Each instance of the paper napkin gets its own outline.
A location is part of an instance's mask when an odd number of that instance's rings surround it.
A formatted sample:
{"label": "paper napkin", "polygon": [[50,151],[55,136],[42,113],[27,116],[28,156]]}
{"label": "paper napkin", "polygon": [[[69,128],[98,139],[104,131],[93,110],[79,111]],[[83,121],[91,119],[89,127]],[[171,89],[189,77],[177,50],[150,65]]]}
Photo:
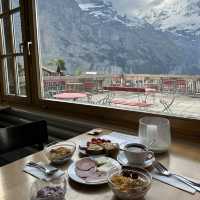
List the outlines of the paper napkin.
{"label": "paper napkin", "polygon": [[111,134],[102,136],[101,138],[104,139],[110,140],[114,143],[118,143],[120,146],[120,148],[123,148],[126,144],[133,143],[137,143],[141,142],[141,139],[139,137],[130,135],[126,135],[118,132],[112,132]]}
{"label": "paper napkin", "polygon": [[[25,172],[39,179],[47,181],[50,181],[59,177],[65,174],[64,173],[64,172],[60,170],[56,171],[53,175],[47,175],[39,169],[38,169],[34,167],[25,165],[24,169],[22,170]],[[40,164],[44,164],[42,163],[37,163]]]}
{"label": "paper napkin", "polygon": [[153,178],[167,184],[180,189],[193,194],[197,191],[186,184],[177,179],[176,177],[172,176],[166,177],[168,176],[159,175],[161,174],[156,173],[156,170],[155,170],[151,172]]}

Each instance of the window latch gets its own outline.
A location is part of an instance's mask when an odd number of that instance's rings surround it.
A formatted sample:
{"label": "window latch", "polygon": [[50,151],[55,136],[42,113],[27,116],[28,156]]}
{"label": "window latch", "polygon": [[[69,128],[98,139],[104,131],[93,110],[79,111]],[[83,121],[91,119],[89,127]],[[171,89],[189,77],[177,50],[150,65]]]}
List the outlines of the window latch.
{"label": "window latch", "polygon": [[27,43],[27,48],[29,57],[31,54],[31,50],[32,42],[30,41],[28,42]]}
{"label": "window latch", "polygon": [[24,46],[24,42],[23,42],[19,44],[19,52],[21,53],[25,52],[23,50]]}

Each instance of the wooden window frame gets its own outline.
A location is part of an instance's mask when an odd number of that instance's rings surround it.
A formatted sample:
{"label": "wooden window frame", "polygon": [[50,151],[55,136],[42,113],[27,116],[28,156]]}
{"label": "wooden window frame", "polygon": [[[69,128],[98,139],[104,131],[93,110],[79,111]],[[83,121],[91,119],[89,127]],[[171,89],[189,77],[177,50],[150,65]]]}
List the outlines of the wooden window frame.
{"label": "wooden window frame", "polygon": [[[4,54],[3,52],[3,48],[4,48],[2,43],[0,43],[0,50],[1,54],[0,61],[0,102],[6,102],[10,103],[23,104],[23,105],[32,103],[31,102],[31,95],[29,83],[30,83],[29,77],[30,77],[28,60],[27,47],[26,45],[23,45],[23,53],[18,52],[20,53],[15,52],[15,49],[13,41],[14,41],[14,38],[12,26],[11,17],[9,18],[10,22],[9,25],[10,33],[9,37],[11,42],[10,41],[12,48],[11,46],[12,53],[8,53]],[[19,0],[20,6],[15,8],[10,8],[6,10],[0,14],[0,19],[4,19],[2,18],[6,16],[11,16],[19,12],[20,14],[21,23],[22,37],[23,43],[26,44],[28,40],[27,33],[25,27],[27,27],[27,21],[25,16],[26,16],[28,11],[29,10],[25,9],[24,0]],[[16,82],[17,84],[16,75],[15,67],[16,63],[16,58],[22,56],[24,60],[25,81],[26,92],[26,96],[21,96],[17,94],[17,89]],[[7,94],[6,85],[4,66],[3,59],[8,58],[8,57],[12,57],[13,58],[13,62],[12,66],[14,81],[14,94]],[[2,38],[3,36],[0,32],[0,37]],[[7,2],[10,4],[11,1]]]}
{"label": "wooden window frame", "polygon": [[[37,26],[36,17],[36,13],[35,0],[30,0],[24,2],[23,6],[26,13],[26,21],[25,21],[27,29],[25,30],[31,38],[27,38],[28,41],[32,41],[31,52],[31,56],[28,57],[28,62],[30,67],[25,66],[28,68],[29,81],[28,85],[30,98],[27,108],[27,102],[20,101],[20,106],[26,106],[23,108],[27,109],[34,108],[32,109],[43,111],[47,113],[52,113],[57,115],[77,117],[92,122],[90,123],[97,122],[123,127],[129,130],[136,130],[138,127],[138,122],[141,117],[146,116],[154,116],[165,117],[169,119],[171,123],[172,129],[172,133],[181,137],[186,137],[190,138],[195,139],[199,138],[200,123],[200,119],[191,118],[187,118],[176,116],[156,113],[148,112],[136,111],[132,111],[124,109],[109,107],[76,103],[63,102],[52,100],[42,99],[41,94],[40,73],[38,48],[37,33],[36,24]],[[11,105],[16,105],[16,97]],[[8,97],[6,100],[10,103]]]}

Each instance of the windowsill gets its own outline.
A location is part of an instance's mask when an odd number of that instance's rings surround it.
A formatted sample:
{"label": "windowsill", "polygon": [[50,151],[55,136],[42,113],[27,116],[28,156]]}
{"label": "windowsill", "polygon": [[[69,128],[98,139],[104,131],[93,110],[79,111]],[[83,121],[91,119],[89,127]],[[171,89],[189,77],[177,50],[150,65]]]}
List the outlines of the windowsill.
{"label": "windowsill", "polygon": [[57,104],[58,103],[73,105],[75,104],[76,105],[84,107],[89,107],[94,108],[98,107],[104,109],[117,110],[119,111],[132,112],[144,114],[150,115],[154,115],[164,117],[184,119],[196,120],[200,120],[200,116],[198,117],[196,117],[184,114],[179,115],[174,113],[164,112],[157,112],[152,110],[138,109],[131,108],[133,109],[131,109],[123,107],[124,108],[110,105],[108,106],[104,105],[100,105],[90,104],[85,102],[71,101],[58,100],[50,99],[44,99],[43,102],[47,102],[48,105],[48,102]]}
{"label": "windowsill", "polygon": [[187,139],[195,141],[200,137],[199,133],[200,125],[199,120],[195,119],[183,118],[175,116],[171,116],[161,115],[153,113],[140,112],[111,108],[106,107],[102,106],[100,107],[89,105],[83,105],[71,103],[65,103],[61,102],[57,103],[50,101],[44,103],[43,100],[39,106],[31,106],[13,105],[12,108],[18,110],[31,113],[36,113],[45,116],[50,116],[59,120],[66,119],[83,123],[87,124],[91,124],[95,127],[99,127],[130,133],[136,132],[138,128],[138,122],[141,117],[146,116],[159,116],[168,118],[170,120],[172,133],[172,137],[176,138],[180,138]]}

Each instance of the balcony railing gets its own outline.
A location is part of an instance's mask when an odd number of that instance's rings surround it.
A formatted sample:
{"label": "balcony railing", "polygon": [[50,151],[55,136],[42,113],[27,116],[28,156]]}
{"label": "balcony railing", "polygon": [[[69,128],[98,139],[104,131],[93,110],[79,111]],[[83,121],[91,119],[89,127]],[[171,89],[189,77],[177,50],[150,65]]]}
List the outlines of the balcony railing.
{"label": "balcony railing", "polygon": [[154,89],[159,92],[178,93],[188,95],[195,95],[200,93],[200,76],[176,75],[149,75],[145,74],[141,75],[130,74],[128,75],[92,75],[70,76],[49,76],[43,77],[44,87],[44,91],[46,92],[50,90],[54,90],[71,91],[78,92],[86,90],[92,90],[96,92],[105,88],[109,88],[110,86],[114,86],[118,87],[120,86],[126,88],[132,88],[133,91],[135,87],[136,88],[150,88]]}

